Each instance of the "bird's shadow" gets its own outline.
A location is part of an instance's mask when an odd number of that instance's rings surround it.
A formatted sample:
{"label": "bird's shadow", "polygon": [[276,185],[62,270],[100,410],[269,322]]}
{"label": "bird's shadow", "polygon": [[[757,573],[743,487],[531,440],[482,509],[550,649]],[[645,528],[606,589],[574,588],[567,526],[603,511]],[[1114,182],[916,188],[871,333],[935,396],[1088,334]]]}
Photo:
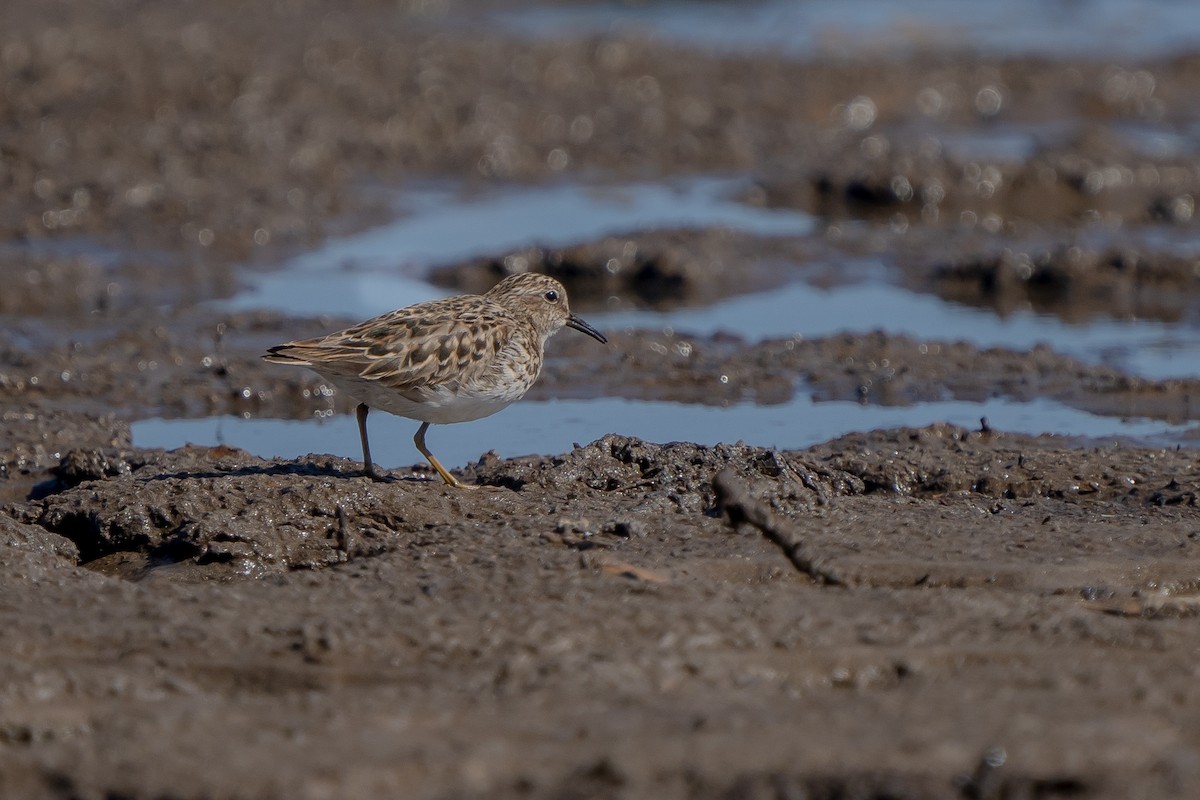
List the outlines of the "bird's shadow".
{"label": "bird's shadow", "polygon": [[285,463],[265,466],[248,466],[225,470],[182,470],[137,477],[140,482],[147,483],[160,480],[213,479],[227,477],[270,476],[283,477],[321,477],[347,479],[363,478],[373,483],[391,484],[396,483],[435,483],[434,476],[384,474],[380,475],[371,475],[359,470],[348,471],[329,465],[324,466],[302,463]]}
{"label": "bird's shadow", "polygon": [[[137,483],[145,485],[158,481],[173,480],[208,480],[220,478],[262,476],[353,479],[364,478],[376,484],[425,484],[438,482],[435,476],[410,474],[406,475],[385,474],[380,476],[371,476],[359,470],[348,471],[331,465],[321,465],[294,462],[259,466],[246,466],[232,469],[180,470],[132,476]],[[86,481],[75,482],[67,481],[58,476],[34,485],[26,496],[26,501],[37,501],[72,489]]]}

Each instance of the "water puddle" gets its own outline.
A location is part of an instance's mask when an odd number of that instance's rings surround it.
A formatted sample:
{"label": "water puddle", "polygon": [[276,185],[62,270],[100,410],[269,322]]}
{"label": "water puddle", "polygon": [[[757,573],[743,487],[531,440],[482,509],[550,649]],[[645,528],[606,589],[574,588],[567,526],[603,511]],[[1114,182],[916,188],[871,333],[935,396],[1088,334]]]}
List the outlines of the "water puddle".
{"label": "water puddle", "polygon": [[[1035,434],[1046,433],[1097,440],[1116,438],[1167,447],[1194,439],[1195,427],[1159,421],[1098,416],[1045,399],[1024,403],[996,398],[983,403],[952,401],[919,404],[907,407],[887,407],[844,402],[812,402],[804,396],[785,404],[770,406],[739,404],[725,408],[607,398],[516,403],[496,417],[469,423],[431,427],[426,443],[444,464],[459,466],[475,461],[484,451],[495,450],[504,458],[533,453],[560,453],[614,431],[655,442],[688,441],[703,444],[742,441],[755,445],[785,449],[801,449],[855,431],[946,422],[976,429],[982,416],[997,430]],[[261,457],[295,458],[312,452],[361,459],[357,427],[352,414],[305,421],[226,417],[195,420],[146,420],[132,424],[135,446],[172,448],[187,443],[212,446],[220,444],[241,448]],[[372,457],[390,469],[422,462],[411,440],[419,423],[378,412],[370,420]]]}
{"label": "water puddle", "polygon": [[1056,318],[1021,311],[1002,318],[989,311],[950,303],[936,297],[885,284],[863,283],[824,289],[804,284],[793,284],[764,293],[741,296],[703,309],[685,309],[659,313],[638,311],[610,314],[590,314],[591,321],[603,329],[670,328],[683,332],[729,331],[751,340],[798,335],[809,338],[852,332],[881,331],[929,340],[968,341],[981,347],[1002,347],[1024,351],[1041,343],[1090,363],[1101,363],[1149,378],[1192,377],[1200,374],[1200,328],[1175,326],[1151,321],[1096,320],[1085,324],[1067,324]]}
{"label": "water puddle", "polygon": [[564,246],[615,234],[647,229],[724,227],[761,235],[806,235],[815,228],[814,218],[800,211],[756,208],[732,199],[751,184],[745,179],[705,177],[668,182],[592,188],[572,182],[548,186],[514,187],[469,194],[448,186],[421,187],[405,191],[399,200],[403,216],[388,224],[351,236],[329,239],[324,245],[286,262],[278,272],[251,277],[251,287],[223,305],[234,310],[273,308],[298,316],[332,315],[363,318],[445,294],[419,278],[432,266],[502,253],[525,246]]}
{"label": "water puddle", "polygon": [[1200,126],[1190,125],[1182,130],[1173,130],[1161,124],[1126,121],[1113,126],[1111,131],[1115,140],[1128,147],[1136,154],[1147,158],[1164,160],[1188,158],[1194,157],[1200,149]]}
{"label": "water puddle", "polygon": [[[814,232],[815,220],[803,212],[756,208],[731,199],[748,185],[745,180],[705,177],[666,183],[594,188],[572,184],[510,188],[470,194],[446,185],[406,191],[399,202],[406,214],[393,222],[355,235],[330,239],[323,246],[291,259],[277,272],[252,276],[252,287],[225,304],[234,309],[268,308],[302,316],[334,315],[358,320],[445,294],[420,277],[437,264],[495,254],[526,245],[565,246],[610,234],[662,227],[728,227],[762,235],[805,235]],[[1042,343],[1091,363],[1107,364],[1144,377],[1159,378],[1200,375],[1200,326],[1103,319],[1072,325],[1050,316],[1020,311],[1001,318],[987,310],[958,305],[886,283],[887,267],[882,261],[830,264],[831,273],[859,276],[852,282],[825,289],[799,283],[762,293],[739,296],[713,306],[667,312],[589,312],[589,320],[605,329],[669,327],[699,335],[725,330],[752,339],[799,335],[810,337],[879,330],[925,339],[969,341],[980,346],[1025,349]],[[1190,236],[1157,244],[1176,251],[1196,246]],[[1154,229],[1146,229],[1139,237],[1152,237]]]}
{"label": "water puddle", "polygon": [[934,138],[940,143],[949,157],[960,162],[980,161],[1008,163],[1025,163],[1035,155],[1045,137],[1027,126],[1006,126],[993,129],[939,132]]}
{"label": "water puddle", "polygon": [[[0,255],[7,258],[20,257],[35,259],[84,259],[103,267],[112,267],[130,258],[130,252],[103,244],[87,237],[64,237],[62,238],[34,238],[0,243]],[[139,256],[153,258],[155,254],[139,252]]]}
{"label": "water puddle", "polygon": [[[407,191],[399,201],[406,215],[388,225],[333,240],[288,262],[280,272],[255,276],[252,288],[227,304],[235,308],[273,308],[297,315],[336,315],[358,320],[445,293],[421,279],[433,265],[500,253],[526,245],[564,246],[608,235],[662,227],[729,227],[763,235],[801,236],[818,233],[814,219],[801,212],[750,207],[733,199],[748,183],[724,177],[595,189],[574,184],[510,188],[467,194],[447,185]],[[891,270],[883,260],[870,258],[811,266],[844,279],[824,288],[797,282],[766,292],[738,296],[708,307],[661,312],[613,310],[587,313],[590,322],[605,330],[668,328],[701,336],[723,330],[751,340],[799,335],[811,337],[880,330],[927,340],[964,340],[980,346],[1025,350],[1042,343],[1087,362],[1107,364],[1137,375],[1158,378],[1200,375],[1200,324],[1100,319],[1079,325],[1028,311],[997,317],[992,311],[955,304],[887,283]],[[559,452],[612,431],[659,441],[676,439],[709,443],[741,439],[760,445],[799,448],[848,432],[897,425],[924,425],[941,419],[973,427],[985,415],[996,429],[1090,437],[1127,436],[1163,442],[1184,437],[1190,429],[1159,422],[1100,417],[1050,402],[933,403],[904,408],[799,400],[780,406],[741,405],[717,408],[611,399],[519,404],[505,411],[502,424],[481,422],[435,428],[430,443],[448,462],[461,465],[494,448],[504,455]],[[175,447],[187,443],[236,445],[263,456],[291,456],[322,451],[358,458],[358,439],[352,416],[305,422],[243,419],[153,420],[135,423],[135,441],[141,446]],[[406,466],[418,459],[410,439],[417,423],[377,413],[371,420],[381,463]],[[1000,141],[1000,147],[1022,146],[1016,137]]]}
{"label": "water puddle", "polygon": [[1101,52],[1107,57],[1159,57],[1194,49],[1200,42],[1200,6],[1186,0],[1014,0],[1002,3],[965,3],[960,0],[913,0],[901,4],[887,0],[847,0],[843,2],[796,2],[792,0],[760,0],[756,2],[694,2],[667,0],[653,3],[599,2],[537,6],[488,13],[483,23],[501,27],[517,35],[543,39],[610,34],[643,36],[664,42],[727,52],[776,52],[795,57],[833,57],[891,55],[923,51],[975,50],[993,54],[1088,57]]}

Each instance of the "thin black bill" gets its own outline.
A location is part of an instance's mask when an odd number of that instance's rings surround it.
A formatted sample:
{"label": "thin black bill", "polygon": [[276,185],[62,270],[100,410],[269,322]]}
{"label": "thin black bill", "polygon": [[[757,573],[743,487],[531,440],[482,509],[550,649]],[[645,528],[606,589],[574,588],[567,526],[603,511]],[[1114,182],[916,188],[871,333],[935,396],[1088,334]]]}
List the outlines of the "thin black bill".
{"label": "thin black bill", "polygon": [[574,315],[570,315],[566,322],[567,326],[584,333],[588,335],[602,343],[607,343],[607,338],[590,325]]}

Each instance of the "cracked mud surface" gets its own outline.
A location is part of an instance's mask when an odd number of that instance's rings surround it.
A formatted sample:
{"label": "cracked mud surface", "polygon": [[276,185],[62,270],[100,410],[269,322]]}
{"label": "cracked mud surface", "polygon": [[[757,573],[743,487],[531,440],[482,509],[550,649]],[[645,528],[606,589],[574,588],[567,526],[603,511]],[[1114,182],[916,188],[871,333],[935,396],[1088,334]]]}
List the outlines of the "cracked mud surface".
{"label": "cracked mud surface", "polygon": [[[878,256],[895,284],[1001,313],[1030,308],[1068,320],[1198,317],[1193,215],[1200,174],[1187,153],[1151,153],[1112,131],[1129,122],[1182,130],[1195,123],[1197,56],[1134,64],[920,55],[897,63],[709,55],[616,37],[528,43],[458,32],[401,4],[356,0],[332,15],[320,4],[69,4],[11,3],[0,38],[0,422],[0,797],[48,798],[605,797],[1054,798],[1193,797],[1200,782],[1196,616],[1200,614],[1200,473],[1193,450],[937,426],[848,435],[802,451],[641,441],[615,433],[565,453],[505,460],[489,453],[459,472],[472,490],[448,490],[415,467],[374,483],[341,458],[266,459],[232,448],[135,448],[131,421],[230,414],[302,419],[352,406],[306,371],[274,369],[257,358],[266,347],[354,321],[221,310],[250,272],[387,213],[362,183],[424,179],[532,181],[599,175],[610,180],[736,171],[752,178],[744,202],[813,213],[813,236],[764,238],[728,231],[639,230],[563,247],[531,247],[435,268],[435,283],[475,292],[515,265],[561,276],[577,309],[698,306],[797,280],[836,284],[842,262]],[[1026,351],[873,333],[754,341],[719,333],[617,330],[608,346],[557,336],[533,398],[609,396],[706,404],[784,402],[800,394],[889,406],[944,399],[1047,398],[1101,415],[1200,420],[1198,377],[1154,381],[1066,356],[1049,345]],[[1046,127],[1022,159],[964,155],[953,141],[1009,124]],[[973,101],[991,89],[1004,98],[996,119]],[[868,98],[872,122],[855,126]]]}

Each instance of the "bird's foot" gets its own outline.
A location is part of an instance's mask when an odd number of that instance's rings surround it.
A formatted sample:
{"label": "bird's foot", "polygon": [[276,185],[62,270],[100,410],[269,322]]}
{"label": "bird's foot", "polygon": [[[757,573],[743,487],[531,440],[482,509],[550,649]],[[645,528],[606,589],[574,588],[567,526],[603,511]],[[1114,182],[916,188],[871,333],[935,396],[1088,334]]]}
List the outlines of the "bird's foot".
{"label": "bird's foot", "polygon": [[363,475],[376,482],[385,483],[395,482],[396,478],[386,471],[382,471],[371,465],[364,466]]}

